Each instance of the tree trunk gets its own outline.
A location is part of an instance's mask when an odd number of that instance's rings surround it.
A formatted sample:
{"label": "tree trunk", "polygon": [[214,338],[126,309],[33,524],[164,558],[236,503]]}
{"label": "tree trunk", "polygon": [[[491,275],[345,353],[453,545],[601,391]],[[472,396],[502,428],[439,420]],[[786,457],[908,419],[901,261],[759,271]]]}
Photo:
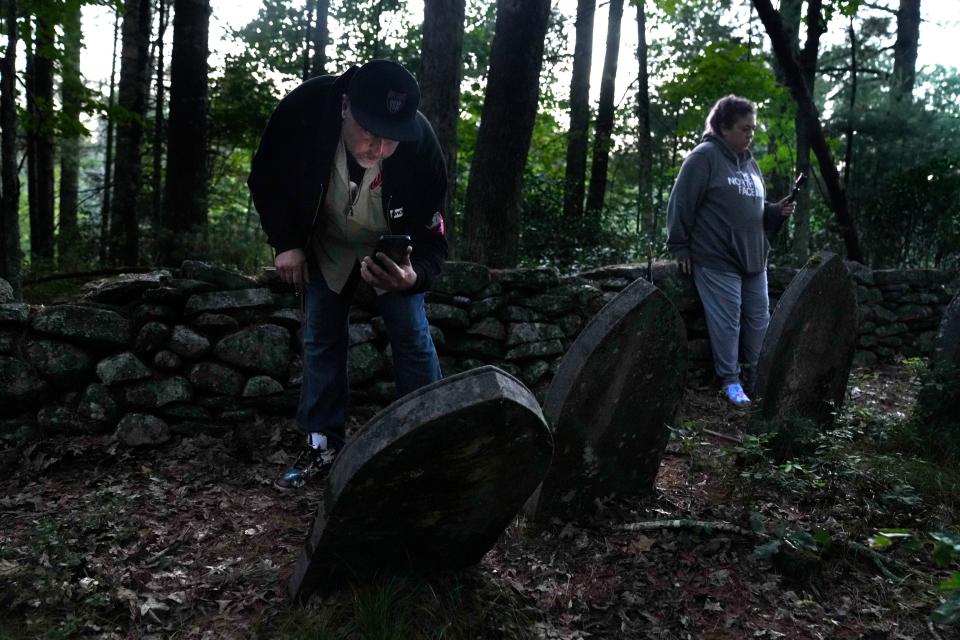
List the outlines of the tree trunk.
{"label": "tree trunk", "polygon": [[653,154],[648,65],[648,50],[646,36],[646,23],[644,1],[640,0],[637,5],[638,42],[637,47],[638,79],[637,100],[637,116],[638,188],[638,229],[641,222],[646,228],[647,255],[651,257],[657,242],[657,232],[655,214],[653,207]]}
{"label": "tree trunk", "polygon": [[310,49],[313,41],[312,32],[317,0],[307,0],[306,4],[303,10],[304,20],[304,31],[302,59],[302,69],[301,80],[305,82],[311,77],[311,69],[312,57]]}
{"label": "tree trunk", "polygon": [[18,39],[17,10],[17,0],[0,0],[0,17],[5,23],[7,45],[0,66],[0,175],[2,190],[0,197],[0,276],[10,283],[17,299],[21,298],[22,255],[20,245],[19,212],[20,187],[18,174],[17,141],[16,70],[16,52]]}
{"label": "tree trunk", "polygon": [[164,112],[165,98],[165,81],[164,42],[169,12],[168,0],[158,0],[158,32],[156,40],[156,76],[154,102],[154,128],[152,156],[152,188],[151,219],[155,226],[160,222],[161,216],[163,181],[163,163],[165,136],[165,116]]}
{"label": "tree trunk", "polygon": [[911,97],[915,81],[916,69],[916,62],[918,51],[920,19],[920,0],[900,0],[899,9],[897,13],[897,35],[894,47],[894,69],[891,90],[891,94],[897,101]]}
{"label": "tree trunk", "polygon": [[841,184],[839,175],[820,122],[817,111],[804,79],[801,68],[793,58],[789,39],[778,14],[769,0],[752,0],[771,40],[775,54],[784,71],[785,78],[798,107],[798,115],[810,129],[811,147],[817,157],[827,189],[831,207],[835,213],[840,231],[845,243],[848,259],[859,262],[863,261],[855,224],[849,212],[846,195]]}
{"label": "tree trunk", "polygon": [[64,53],[61,88],[62,110],[62,135],[60,147],[59,243],[61,258],[76,251],[79,238],[77,229],[80,139],[83,128],[80,122],[80,107],[83,96],[83,87],[79,67],[82,38],[80,1],[66,2],[63,24]]}
{"label": "tree trunk", "polygon": [[118,88],[118,105],[126,116],[117,127],[113,194],[111,208],[109,258],[114,264],[137,265],[139,237],[137,208],[141,177],[141,149],[148,80],[148,48],[151,30],[150,10],[152,0],[125,0],[123,17],[120,78]]}
{"label": "tree trunk", "polygon": [[615,111],[614,98],[619,49],[621,21],[623,10],[623,0],[610,0],[606,48],[594,140],[590,182],[586,205],[587,214],[592,217],[598,216],[603,207],[606,188],[610,144]]}
{"label": "tree trunk", "polygon": [[567,139],[563,213],[565,218],[578,218],[583,215],[588,139],[588,128],[590,113],[589,95],[593,37],[596,0],[579,0],[577,5],[576,28],[576,35],[570,91],[570,124]]}
{"label": "tree trunk", "polygon": [[[814,95],[819,53],[819,45],[821,37],[826,31],[827,26],[823,17],[822,0],[808,0],[806,17],[807,35],[804,44],[797,57],[804,83],[810,96]],[[794,216],[794,234],[792,252],[797,263],[805,263],[810,253],[810,224],[811,202],[810,189],[804,189],[798,194]],[[798,113],[795,117],[795,128],[797,140],[797,174],[804,173],[810,176],[811,170],[810,154],[811,146],[811,130],[808,122]]]}
{"label": "tree trunk", "polygon": [[313,51],[313,56],[311,64],[311,77],[322,75],[326,74],[326,47],[329,41],[328,12],[329,14],[329,0],[316,0],[317,4],[314,26],[311,31],[313,39],[312,47]]}
{"label": "tree trunk", "polygon": [[447,220],[447,233],[452,255],[456,255],[456,226],[452,209],[453,198],[456,191],[457,165],[457,130],[460,107],[460,86],[463,65],[462,56],[464,30],[465,0],[425,0],[420,78],[421,96],[420,110],[425,114],[432,124],[445,157],[447,172],[447,190],[444,203],[444,213]]}
{"label": "tree trunk", "polygon": [[849,20],[848,30],[851,52],[851,74],[850,95],[848,111],[846,137],[844,167],[843,176],[844,188],[849,194],[852,177],[852,169],[854,144],[857,90],[858,79],[857,54],[857,43],[852,15]]}
{"label": "tree trunk", "polygon": [[115,11],[113,38],[113,44],[106,129],[105,152],[102,199],[100,227],[99,260],[101,264],[107,264],[110,241],[111,206],[113,189],[113,163],[115,120],[114,115],[116,84],[116,74],[117,44],[119,39],[120,11]]}
{"label": "tree trunk", "polygon": [[50,56],[55,43],[54,25],[49,18],[49,13],[41,13],[36,16],[36,28],[32,51],[27,51],[31,62],[28,66],[28,111],[31,119],[28,135],[28,158],[30,240],[32,267],[38,267],[53,260],[55,250],[54,235],[54,175],[53,60]]}
{"label": "tree trunk", "polygon": [[161,243],[161,255],[166,265],[179,265],[182,260],[204,251],[207,216],[208,165],[207,160],[207,137],[208,80],[207,67],[210,6],[209,0],[175,0],[173,48],[171,66],[170,110],[168,126],[168,151],[163,216],[163,239]]}
{"label": "tree trunk", "polygon": [[464,228],[464,258],[492,267],[512,267],[518,262],[520,227],[520,201],[522,180],[538,106],[539,82],[550,4],[550,0],[498,0],[495,33],[492,43],[487,85],[479,130],[477,136],[466,198]]}

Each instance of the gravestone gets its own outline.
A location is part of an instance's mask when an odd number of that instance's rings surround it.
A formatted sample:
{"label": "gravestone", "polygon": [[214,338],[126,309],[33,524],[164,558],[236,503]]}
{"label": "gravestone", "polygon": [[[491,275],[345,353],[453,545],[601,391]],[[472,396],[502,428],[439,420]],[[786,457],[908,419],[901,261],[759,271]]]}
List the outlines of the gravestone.
{"label": "gravestone", "polygon": [[494,367],[484,366],[440,381],[402,397],[372,418],[341,451],[326,480],[322,502],[288,586],[292,599],[303,604],[315,590],[330,590],[346,577],[361,578],[383,572],[422,572],[473,565],[490,549],[536,487],[548,467],[553,446],[550,433],[535,397],[519,380]]}
{"label": "gravestone", "polygon": [[854,285],[841,258],[831,252],[821,252],[811,258],[792,280],[782,295],[771,317],[758,360],[755,395],[759,406],[758,419],[778,423],[797,419],[810,420],[822,427],[829,426],[843,402],[858,335],[858,313]]}
{"label": "gravestone", "polygon": [[940,323],[928,369],[918,392],[914,411],[913,420],[926,439],[948,455],[955,455],[960,449],[960,293],[953,298],[946,309]]}
{"label": "gravestone", "polygon": [[596,501],[616,496],[651,493],[669,435],[668,424],[673,420],[683,392],[686,363],[686,333],[680,314],[663,293],[644,279],[637,279],[613,298],[590,321],[565,354],[545,397],[544,414],[553,431],[555,447],[553,462],[540,489],[527,504],[527,514],[537,522],[553,515],[572,519],[593,508]]}
{"label": "gravestone", "polygon": [[935,369],[945,367],[960,368],[960,293],[958,293],[947,307],[942,318],[937,335],[934,349],[931,359],[931,367]]}

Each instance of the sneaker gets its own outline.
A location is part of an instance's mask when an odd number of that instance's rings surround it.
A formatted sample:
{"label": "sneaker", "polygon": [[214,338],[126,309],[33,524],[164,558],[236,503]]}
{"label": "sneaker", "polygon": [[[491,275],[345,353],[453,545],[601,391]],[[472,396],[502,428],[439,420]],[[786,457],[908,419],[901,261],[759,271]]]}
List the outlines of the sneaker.
{"label": "sneaker", "polygon": [[315,449],[311,447],[305,447],[298,456],[292,466],[284,471],[274,483],[277,488],[284,490],[301,489],[311,477],[317,479],[324,477],[329,472],[338,451],[331,449]]}
{"label": "sneaker", "polygon": [[723,390],[725,398],[733,405],[737,407],[745,407],[751,405],[751,400],[745,393],[740,383],[733,383],[725,386]]}

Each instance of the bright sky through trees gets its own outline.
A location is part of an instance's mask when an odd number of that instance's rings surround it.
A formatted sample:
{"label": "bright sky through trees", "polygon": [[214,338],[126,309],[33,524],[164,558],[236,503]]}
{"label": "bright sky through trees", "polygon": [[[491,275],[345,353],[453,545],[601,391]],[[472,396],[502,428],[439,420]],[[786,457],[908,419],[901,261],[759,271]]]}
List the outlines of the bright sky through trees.
{"label": "bright sky through trees", "polygon": [[[922,21],[917,65],[918,69],[925,65],[957,66],[957,57],[953,46],[960,34],[960,0],[926,0],[921,5]],[[104,6],[90,5],[83,9],[84,49],[81,60],[82,70],[89,84],[105,81],[109,77],[112,48],[112,12]],[[212,8],[210,31],[211,66],[215,68],[234,44],[226,36],[227,29],[241,27],[256,17],[260,4],[255,0],[211,0]],[[635,9],[625,7],[621,32],[621,50],[616,95],[618,101],[636,77],[635,51],[637,39]],[[608,2],[600,1],[595,17],[591,92],[594,102],[598,95],[605,45]],[[824,44],[843,42],[845,37],[846,21],[837,17],[832,21]],[[555,0],[555,6],[567,16],[575,16],[577,0]],[[745,1],[729,19],[745,23],[750,12]],[[412,0],[407,4],[412,15],[422,16],[422,0]],[[759,20],[754,17],[753,26],[754,37],[766,37]],[[657,24],[648,19],[648,41],[657,38]],[[557,79],[564,88],[559,94],[564,96],[569,86],[569,75]],[[569,50],[572,56],[573,42],[572,19],[568,30]],[[172,28],[167,29],[167,37],[172,38]]]}

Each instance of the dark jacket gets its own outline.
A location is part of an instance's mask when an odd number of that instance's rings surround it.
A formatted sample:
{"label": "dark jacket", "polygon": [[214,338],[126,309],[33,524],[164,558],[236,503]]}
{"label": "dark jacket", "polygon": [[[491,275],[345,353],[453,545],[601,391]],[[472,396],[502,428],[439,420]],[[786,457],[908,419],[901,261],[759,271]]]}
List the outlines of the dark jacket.
{"label": "dark jacket", "polygon": [[754,275],[765,270],[771,241],[783,224],[782,207],[766,201],[765,186],[759,167],[749,151],[736,154],[720,137],[707,133],[701,142],[684,161],[671,193],[668,205],[668,248],[677,259],[692,258],[694,264],[722,271]]}
{"label": "dark jacket", "polygon": [[[297,248],[304,249],[312,261],[309,245],[314,233],[322,232],[323,217],[321,209],[340,137],[342,96],[357,67],[353,67],[341,76],[330,75],[313,78],[298,86],[281,101],[270,118],[252,163],[248,184],[265,233],[277,253]],[[416,142],[401,142],[394,154],[382,162],[383,208],[391,233],[410,235],[412,243],[411,263],[418,276],[416,284],[408,293],[425,292],[440,271],[448,253],[444,234],[443,207],[446,186],[446,171],[443,156],[433,130],[426,118],[418,112],[421,135]]]}

